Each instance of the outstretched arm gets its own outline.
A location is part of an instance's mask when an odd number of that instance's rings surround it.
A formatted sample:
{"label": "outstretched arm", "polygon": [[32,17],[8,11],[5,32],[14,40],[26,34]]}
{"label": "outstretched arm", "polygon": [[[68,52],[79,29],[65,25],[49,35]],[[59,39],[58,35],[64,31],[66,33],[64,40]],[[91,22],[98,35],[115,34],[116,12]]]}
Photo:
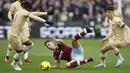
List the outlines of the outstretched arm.
{"label": "outstretched arm", "polygon": [[53,68],[59,68],[60,64],[60,60],[56,60],[56,64],[50,67]]}
{"label": "outstretched arm", "polygon": [[110,39],[108,38],[110,38],[114,35],[112,34],[114,33],[110,32],[107,37],[101,40],[101,42],[105,42],[106,41]]}
{"label": "outstretched arm", "polygon": [[43,22],[45,23],[46,21],[47,20],[43,19],[42,18],[35,15],[31,13],[28,15],[28,16],[33,19],[38,21]]}
{"label": "outstretched arm", "polygon": [[46,12],[30,12],[33,14],[37,16],[48,15],[53,15],[54,13],[54,9],[50,10],[52,11]]}
{"label": "outstretched arm", "polygon": [[45,12],[31,12],[32,14],[38,16],[47,15],[49,13]]}
{"label": "outstretched arm", "polygon": [[111,31],[106,38],[107,39],[111,38],[113,35],[113,33]]}
{"label": "outstretched arm", "polygon": [[45,20],[45,19],[42,18],[35,15],[31,13],[30,13],[26,16],[28,16],[33,19],[41,22],[49,24],[51,27],[53,24],[53,23]]}

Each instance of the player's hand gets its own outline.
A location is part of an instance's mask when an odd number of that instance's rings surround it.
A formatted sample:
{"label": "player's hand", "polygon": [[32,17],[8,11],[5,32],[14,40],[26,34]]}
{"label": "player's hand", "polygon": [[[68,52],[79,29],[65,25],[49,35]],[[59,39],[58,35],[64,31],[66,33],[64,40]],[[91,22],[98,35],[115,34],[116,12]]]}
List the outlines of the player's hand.
{"label": "player's hand", "polygon": [[50,15],[53,15],[54,13],[54,7],[51,11],[47,12],[49,16]]}
{"label": "player's hand", "polygon": [[105,38],[100,41],[103,43],[107,41],[109,39]]}
{"label": "player's hand", "polygon": [[45,23],[49,24],[51,26],[55,25],[51,22],[47,21]]}
{"label": "player's hand", "polygon": [[58,65],[54,65],[49,68],[59,68],[59,66]]}

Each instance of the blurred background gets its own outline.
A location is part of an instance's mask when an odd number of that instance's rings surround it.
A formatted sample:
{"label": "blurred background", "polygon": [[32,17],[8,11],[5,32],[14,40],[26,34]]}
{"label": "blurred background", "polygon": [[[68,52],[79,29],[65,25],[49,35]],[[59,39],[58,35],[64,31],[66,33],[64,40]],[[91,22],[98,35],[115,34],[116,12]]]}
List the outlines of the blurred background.
{"label": "blurred background", "polygon": [[[111,5],[116,2],[119,6],[119,10],[122,11],[124,23],[125,22],[129,27],[130,23],[130,0],[28,0],[32,2],[33,6],[33,11],[40,11],[45,12],[43,11],[48,11],[53,8],[55,9],[55,15],[53,16],[44,16],[42,17],[48,20],[56,24],[53,26],[49,26],[46,24],[32,20],[31,21],[32,29],[31,34],[31,38],[49,38],[53,37],[62,38],[70,38],[77,33],[83,30],[83,26],[84,28],[85,26],[94,28],[94,33],[87,34],[85,37],[86,38],[104,38],[109,32],[109,25],[104,23],[105,14],[105,10],[104,10],[106,6]],[[0,0],[0,37],[1,39],[6,38],[7,34],[8,29],[9,31],[10,26],[10,22],[7,17],[7,14],[11,6],[12,2],[16,1],[14,0]]]}

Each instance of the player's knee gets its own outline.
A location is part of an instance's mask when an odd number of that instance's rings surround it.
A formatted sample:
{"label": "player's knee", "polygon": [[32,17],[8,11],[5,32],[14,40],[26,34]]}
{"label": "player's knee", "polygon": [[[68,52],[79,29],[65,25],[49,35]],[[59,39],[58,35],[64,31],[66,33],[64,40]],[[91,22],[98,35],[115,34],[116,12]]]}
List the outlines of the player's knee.
{"label": "player's knee", "polygon": [[11,51],[12,51],[12,48],[9,47],[8,50]]}
{"label": "player's knee", "polygon": [[24,53],[28,52],[34,45],[33,42],[32,44],[24,47],[23,50]]}
{"label": "player's knee", "polygon": [[12,51],[12,48],[8,48],[9,51]]}
{"label": "player's knee", "polygon": [[23,52],[22,48],[21,50],[14,50],[18,53],[22,53]]}
{"label": "player's knee", "polygon": [[33,46],[34,45],[32,41],[30,40],[27,41],[23,43],[24,45],[28,46],[32,45]]}
{"label": "player's knee", "polygon": [[27,45],[31,47],[28,47],[31,49],[34,45],[32,41],[31,45]]}
{"label": "player's knee", "polygon": [[108,46],[110,50],[111,48],[111,50],[115,49],[115,46],[113,44],[109,44]]}
{"label": "player's knee", "polygon": [[107,44],[106,47],[107,49],[111,49],[115,46],[112,44]]}
{"label": "player's knee", "polygon": [[72,67],[71,66],[69,62],[67,63],[66,64],[67,69],[68,68]]}
{"label": "player's knee", "polygon": [[104,48],[99,51],[103,54],[105,54],[106,50],[105,48]]}
{"label": "player's knee", "polygon": [[100,52],[104,54],[105,53],[103,49],[101,49]]}
{"label": "player's knee", "polygon": [[78,66],[77,61],[73,60],[74,61],[68,62],[66,63],[66,67],[69,68],[73,68]]}

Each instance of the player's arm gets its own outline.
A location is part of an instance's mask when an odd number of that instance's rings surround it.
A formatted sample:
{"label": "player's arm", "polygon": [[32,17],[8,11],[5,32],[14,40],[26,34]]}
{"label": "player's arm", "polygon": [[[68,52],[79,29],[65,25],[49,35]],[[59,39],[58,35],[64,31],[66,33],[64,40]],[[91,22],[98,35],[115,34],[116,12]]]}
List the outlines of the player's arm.
{"label": "player's arm", "polygon": [[47,15],[49,13],[45,12],[31,12],[32,14],[38,16]]}
{"label": "player's arm", "polygon": [[13,19],[12,14],[13,16],[13,11],[11,10],[9,10],[8,14],[8,18],[11,22]]}
{"label": "player's arm", "polygon": [[106,38],[107,40],[113,36],[113,35],[112,31],[111,31]]}
{"label": "player's arm", "polygon": [[106,15],[105,20],[105,24],[108,24],[108,17]]}
{"label": "player's arm", "polygon": [[105,42],[109,40],[109,37],[110,39],[113,35],[112,31],[111,30],[107,37],[101,40],[101,42]]}
{"label": "player's arm", "polygon": [[24,12],[24,16],[27,17],[31,18],[38,21],[49,24],[51,27],[53,24],[53,23],[45,20],[45,19],[42,18],[37,16],[26,10]]}
{"label": "player's arm", "polygon": [[60,60],[56,60],[56,64],[50,67],[53,68],[59,68],[60,64]]}
{"label": "player's arm", "polygon": [[8,12],[8,18],[11,22],[13,20],[13,16],[12,15],[14,14],[15,6],[16,5],[12,4],[10,10]]}
{"label": "player's arm", "polygon": [[53,15],[54,13],[54,8],[48,12],[33,12],[31,13],[37,16],[48,15]]}
{"label": "player's arm", "polygon": [[46,21],[47,20],[43,19],[42,18],[35,15],[31,13],[29,13],[28,16],[33,19],[38,21],[43,22],[45,23]]}

